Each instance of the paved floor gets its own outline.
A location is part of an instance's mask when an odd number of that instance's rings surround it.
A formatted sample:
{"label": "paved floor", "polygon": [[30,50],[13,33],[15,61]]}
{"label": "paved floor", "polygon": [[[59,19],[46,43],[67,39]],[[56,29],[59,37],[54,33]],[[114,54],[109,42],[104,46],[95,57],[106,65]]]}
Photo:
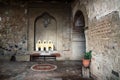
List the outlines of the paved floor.
{"label": "paved floor", "polygon": [[[80,61],[55,61],[39,62],[16,62],[4,61],[0,61],[0,80],[94,80],[92,79],[83,79],[81,73],[82,73],[81,70],[82,70],[81,63]],[[57,69],[53,71],[44,72],[38,71],[34,71],[30,69],[32,65],[36,64],[40,64],[42,63],[47,63],[57,65]]]}

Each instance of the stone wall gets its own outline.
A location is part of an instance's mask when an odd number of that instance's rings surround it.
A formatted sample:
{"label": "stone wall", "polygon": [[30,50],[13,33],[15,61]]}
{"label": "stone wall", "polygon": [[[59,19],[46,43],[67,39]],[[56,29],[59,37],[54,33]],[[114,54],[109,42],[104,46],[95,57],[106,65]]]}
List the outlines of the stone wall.
{"label": "stone wall", "polygon": [[11,55],[17,52],[19,54],[25,54],[27,50],[27,15],[25,11],[25,8],[24,7],[16,6],[5,6],[7,7],[3,6],[5,7],[0,7],[0,51],[2,55],[8,54]]}
{"label": "stone wall", "polygon": [[76,2],[72,5],[72,9],[73,17],[77,10],[81,10],[83,13],[85,17],[85,22],[86,27],[88,27],[85,32],[86,40],[86,51],[91,50],[92,50],[92,57],[93,55],[91,66],[91,73],[93,77],[94,75],[96,79],[94,80],[119,80],[120,78],[120,66],[119,68],[120,52],[119,48],[120,46],[120,36],[119,38],[120,32],[120,23],[119,25],[120,19],[119,17],[120,13],[120,1],[118,0],[103,0],[76,0]]}
{"label": "stone wall", "polygon": [[119,46],[120,48],[119,42],[120,44],[120,37],[117,35],[120,35],[120,26],[119,22],[120,22],[119,16],[120,6],[120,1],[118,0],[111,1],[113,0],[106,1],[108,0],[103,1],[95,0],[91,0],[93,1],[88,1],[88,4],[86,5],[86,9],[88,13],[89,22],[89,26],[88,33],[86,34],[88,38],[87,40],[88,42],[87,50],[93,50],[93,57],[91,65],[91,73],[97,76],[97,80],[119,80],[120,78],[120,69],[119,65],[120,53]]}

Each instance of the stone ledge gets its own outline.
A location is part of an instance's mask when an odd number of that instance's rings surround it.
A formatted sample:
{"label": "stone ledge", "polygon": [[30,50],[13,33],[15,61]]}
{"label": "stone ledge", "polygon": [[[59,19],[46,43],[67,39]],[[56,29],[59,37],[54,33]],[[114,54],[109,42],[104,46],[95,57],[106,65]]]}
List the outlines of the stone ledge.
{"label": "stone ledge", "polygon": [[30,55],[16,55],[16,61],[30,61]]}
{"label": "stone ledge", "polygon": [[[22,55],[23,54],[19,55],[14,56],[16,57],[16,61],[30,61],[30,55],[24,55],[26,54]],[[1,55],[0,58],[0,60],[10,61],[12,55]]]}

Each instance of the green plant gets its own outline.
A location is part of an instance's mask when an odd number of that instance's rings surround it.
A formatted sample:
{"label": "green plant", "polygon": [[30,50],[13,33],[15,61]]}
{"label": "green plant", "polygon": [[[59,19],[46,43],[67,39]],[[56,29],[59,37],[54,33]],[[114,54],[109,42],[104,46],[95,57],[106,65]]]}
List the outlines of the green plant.
{"label": "green plant", "polygon": [[89,52],[85,52],[84,59],[91,59],[92,57],[92,53],[91,55],[92,51],[90,50]]}

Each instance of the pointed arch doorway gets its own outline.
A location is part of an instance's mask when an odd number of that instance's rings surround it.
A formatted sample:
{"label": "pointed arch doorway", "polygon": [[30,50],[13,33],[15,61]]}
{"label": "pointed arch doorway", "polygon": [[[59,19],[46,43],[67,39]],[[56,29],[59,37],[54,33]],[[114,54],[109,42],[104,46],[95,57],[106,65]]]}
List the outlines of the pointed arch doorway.
{"label": "pointed arch doorway", "polygon": [[84,29],[85,25],[85,22],[83,14],[79,9],[75,14],[74,19],[73,27],[72,32],[72,59],[75,60],[81,60],[83,57],[84,53],[86,50],[86,42]]}

